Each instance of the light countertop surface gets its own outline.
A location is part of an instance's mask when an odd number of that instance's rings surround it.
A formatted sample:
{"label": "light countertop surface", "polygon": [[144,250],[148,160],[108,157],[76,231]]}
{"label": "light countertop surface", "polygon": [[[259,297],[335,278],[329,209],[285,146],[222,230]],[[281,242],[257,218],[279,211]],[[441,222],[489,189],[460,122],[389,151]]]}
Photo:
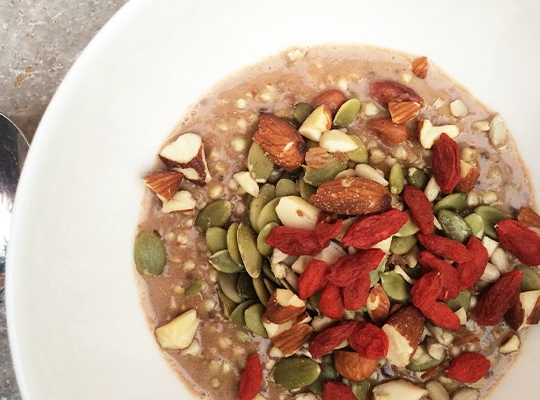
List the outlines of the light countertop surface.
{"label": "light countertop surface", "polygon": [[[16,123],[25,133],[28,138],[32,139],[42,116],[51,98],[72,64],[95,34],[128,0],[0,0],[0,111]],[[12,365],[8,342],[5,312],[5,295],[2,287],[0,291],[0,400],[10,400],[21,399]],[[3,287],[3,276],[0,281]]]}

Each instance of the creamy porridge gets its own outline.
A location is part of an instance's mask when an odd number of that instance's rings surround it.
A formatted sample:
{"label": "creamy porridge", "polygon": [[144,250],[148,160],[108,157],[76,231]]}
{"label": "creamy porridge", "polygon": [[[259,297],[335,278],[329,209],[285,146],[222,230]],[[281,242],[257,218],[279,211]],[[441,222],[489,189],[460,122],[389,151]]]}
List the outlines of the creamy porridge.
{"label": "creamy porridge", "polygon": [[145,195],[135,248],[141,298],[152,329],[169,362],[198,399],[313,399],[338,397],[364,399],[474,399],[486,395],[519,350],[524,331],[540,319],[539,217],[533,210],[532,185],[503,120],[431,64],[428,59],[371,47],[327,45],[305,49],[292,49],[243,70],[221,82],[200,99],[166,141],[144,181],[150,189]]}

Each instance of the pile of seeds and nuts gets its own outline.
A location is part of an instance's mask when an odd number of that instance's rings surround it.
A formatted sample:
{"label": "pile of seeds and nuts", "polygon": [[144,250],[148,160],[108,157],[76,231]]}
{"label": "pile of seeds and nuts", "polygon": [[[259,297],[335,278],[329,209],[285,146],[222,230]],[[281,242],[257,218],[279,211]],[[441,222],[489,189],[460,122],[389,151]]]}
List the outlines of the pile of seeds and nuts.
{"label": "pile of seeds and nuts", "polygon": [[[240,400],[259,398],[264,367],[271,366],[268,376],[285,391],[295,393],[298,399],[324,398],[367,399],[474,399],[502,356],[515,353],[519,349],[522,329],[540,321],[540,242],[540,217],[530,206],[513,211],[494,206],[493,192],[485,193],[481,202],[470,197],[483,171],[474,147],[456,141],[461,132],[456,125],[438,125],[420,116],[425,100],[409,86],[394,80],[373,80],[369,86],[370,99],[347,98],[341,90],[333,89],[294,105],[293,119],[261,112],[244,170],[234,173],[233,179],[245,195],[247,211],[243,219],[233,218],[233,203],[225,197],[212,201],[197,211],[194,226],[204,236],[210,254],[208,261],[217,272],[216,287],[224,316],[232,323],[272,342],[268,356],[276,362],[262,365],[258,354],[249,356],[239,385]],[[203,185],[211,180],[202,136],[184,132],[158,153],[167,169],[150,174],[143,179],[163,203],[163,213],[192,211],[198,202],[189,190],[179,190],[184,179]],[[382,114],[366,119],[365,127],[389,148],[409,143],[419,147],[426,162],[424,169],[397,160],[390,166],[375,159],[362,139],[347,130],[357,119],[363,104],[384,109]],[[195,336],[201,320],[193,308],[155,330],[158,343],[165,349],[187,349]],[[135,261],[140,274],[161,275],[168,256],[159,234],[143,230],[135,240]],[[478,129],[497,147],[509,141],[503,120],[497,116]],[[428,74],[428,59],[421,56],[412,62],[412,72],[422,80]],[[459,98],[449,105],[454,117],[466,115],[467,107]],[[187,289],[195,292],[201,288],[193,285]]]}

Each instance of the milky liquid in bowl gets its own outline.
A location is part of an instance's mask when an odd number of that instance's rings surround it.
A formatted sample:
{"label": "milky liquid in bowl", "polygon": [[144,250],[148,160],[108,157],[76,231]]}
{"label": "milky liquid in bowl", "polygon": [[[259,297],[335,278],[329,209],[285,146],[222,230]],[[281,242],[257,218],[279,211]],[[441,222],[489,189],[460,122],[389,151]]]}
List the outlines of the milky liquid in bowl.
{"label": "milky liquid in bowl", "polygon": [[[510,214],[534,204],[531,180],[511,137],[500,139],[490,132],[490,121],[500,118],[435,66],[430,64],[426,78],[417,77],[413,71],[413,56],[385,49],[358,45],[328,45],[303,48],[292,48],[232,75],[203,96],[164,143],[171,143],[184,133],[196,133],[202,137],[210,175],[203,186],[185,179],[179,188],[192,194],[197,204],[195,210],[173,213],[161,211],[164,203],[150,190],[146,192],[139,231],[157,232],[166,246],[167,260],[164,273],[158,276],[141,276],[141,296],[152,330],[165,324],[187,310],[194,309],[202,322],[191,345],[183,350],[168,350],[166,354],[173,367],[198,395],[235,397],[246,357],[256,352],[265,366],[262,394],[271,399],[282,395],[283,390],[272,383],[272,367],[279,359],[269,341],[250,331],[228,322],[231,310],[223,303],[223,293],[217,294],[223,278],[207,259],[210,254],[204,235],[194,228],[195,219],[205,205],[221,198],[232,201],[232,217],[222,226],[230,231],[230,224],[249,221],[258,233],[264,226],[255,226],[249,214],[250,198],[233,177],[238,172],[246,170],[251,137],[257,130],[260,113],[275,114],[300,126],[301,122],[295,121],[295,104],[303,102],[312,103],[319,93],[338,88],[349,98],[358,98],[363,105],[355,121],[347,126],[347,133],[360,137],[369,151],[369,162],[387,178],[393,164],[398,163],[407,169],[431,170],[431,153],[422,147],[418,139],[419,121],[428,119],[435,125],[452,125],[460,131],[456,139],[463,154],[469,150],[473,152],[472,163],[481,173],[476,184],[466,190],[471,213],[479,205],[493,205]],[[410,140],[390,143],[370,128],[371,120],[389,117],[385,104],[378,104],[373,98],[371,83],[387,80],[407,85],[423,98],[421,112],[405,124],[410,128]],[[446,344],[446,351],[454,357],[462,351],[480,351],[492,360],[493,368],[488,378],[474,385],[484,395],[503,373],[515,355],[497,357],[497,348],[515,334],[505,323],[478,333],[478,327],[471,322],[455,337],[453,346]],[[401,376],[423,384],[429,380],[405,369],[390,373],[383,365],[374,375],[381,382]],[[387,271],[396,265],[416,267],[417,251],[388,262]],[[301,271],[294,267],[295,258],[284,262],[296,272],[285,279],[295,288]],[[270,182],[274,184],[282,177],[301,181],[300,171],[286,173],[282,170]],[[153,171],[175,170],[159,159]],[[370,319],[365,312],[349,313],[347,319]],[[476,296],[489,284],[486,277],[473,292]],[[453,108],[457,99],[467,107],[459,113]],[[258,303],[251,297],[234,302]],[[433,375],[442,375],[448,360]],[[313,318],[319,311],[311,306],[310,314]],[[449,392],[456,392],[456,385],[448,384]],[[274,264],[274,256],[268,256],[269,264]],[[260,273],[268,281],[275,278]],[[306,354],[301,349],[295,356]],[[271,266],[276,275],[279,268]],[[396,307],[404,302],[394,301]]]}

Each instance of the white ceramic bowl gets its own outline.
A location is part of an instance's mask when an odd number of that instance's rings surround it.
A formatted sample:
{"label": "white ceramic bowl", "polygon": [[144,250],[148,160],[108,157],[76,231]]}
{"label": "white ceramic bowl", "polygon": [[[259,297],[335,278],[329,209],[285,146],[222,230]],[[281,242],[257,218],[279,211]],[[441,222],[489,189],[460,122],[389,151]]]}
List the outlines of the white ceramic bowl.
{"label": "white ceramic bowl", "polygon": [[[131,0],[94,39],[78,60],[55,95],[39,127],[24,170],[15,205],[14,226],[8,257],[7,297],[9,332],[18,381],[25,400],[144,399],[179,399],[190,397],[159,352],[140,307],[133,268],[132,247],[143,189],[140,178],[152,164],[158,147],[182,116],[187,107],[214,84],[234,70],[291,46],[333,42],[355,42],[379,45],[427,56],[492,108],[501,112],[514,134],[535,181],[540,182],[537,96],[540,91],[540,54],[536,40],[540,37],[539,2],[502,0],[488,2],[409,0],[384,1],[229,1]],[[540,344],[540,327],[531,334],[519,359],[489,399],[507,399],[519,393],[519,399],[536,399],[540,364],[534,353]]]}

